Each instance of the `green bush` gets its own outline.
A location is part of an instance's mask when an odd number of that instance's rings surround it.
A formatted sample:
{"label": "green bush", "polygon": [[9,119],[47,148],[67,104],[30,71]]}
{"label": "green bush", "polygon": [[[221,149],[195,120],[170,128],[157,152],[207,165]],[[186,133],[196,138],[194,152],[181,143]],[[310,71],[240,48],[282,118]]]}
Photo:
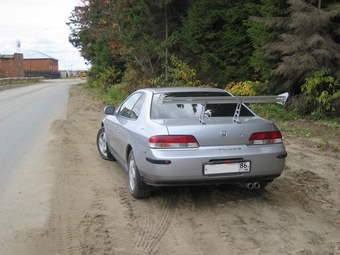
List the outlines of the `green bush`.
{"label": "green bush", "polygon": [[122,83],[123,84],[119,84],[109,87],[107,93],[103,94],[100,99],[105,104],[110,105],[114,105],[116,106],[122,103],[122,101],[126,99],[126,98],[129,94],[127,91],[126,84]]}
{"label": "green bush", "polygon": [[171,62],[171,66],[167,68],[168,72],[168,76],[167,77],[163,74],[156,78],[151,78],[149,81],[152,86],[157,87],[164,87],[168,86],[185,87],[189,86],[192,87],[197,87],[201,85],[201,83],[199,79],[198,81],[196,70],[192,68],[186,63],[180,60],[176,57],[175,56],[171,56],[170,58]]}
{"label": "green bush", "polygon": [[122,79],[122,74],[120,70],[118,70],[114,67],[106,69],[105,70],[105,71],[97,76],[95,80],[92,83],[92,87],[96,89],[100,92],[108,92],[109,89],[113,86],[120,83]]}
{"label": "green bush", "polygon": [[287,111],[283,106],[273,103],[269,103],[271,104],[254,104],[250,105],[250,107],[257,115],[262,116],[269,119],[286,120],[295,120],[300,118],[297,109],[291,110],[293,111]]}
{"label": "green bush", "polygon": [[301,88],[305,95],[307,99],[311,104],[312,110],[312,115],[317,119],[325,119],[331,117],[339,117],[339,112],[336,112],[336,104],[340,99],[340,80],[335,78],[331,76],[326,76],[328,72],[324,71],[314,73],[313,77],[306,78],[306,82],[302,86]]}

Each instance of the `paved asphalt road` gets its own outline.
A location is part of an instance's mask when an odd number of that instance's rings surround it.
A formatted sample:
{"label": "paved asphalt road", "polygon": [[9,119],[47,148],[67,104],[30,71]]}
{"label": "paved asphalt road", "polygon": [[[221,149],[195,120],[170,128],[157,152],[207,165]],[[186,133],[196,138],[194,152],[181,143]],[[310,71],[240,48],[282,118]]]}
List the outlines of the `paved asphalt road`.
{"label": "paved asphalt road", "polygon": [[0,91],[0,198],[11,182],[16,180],[12,179],[13,175],[19,171],[23,166],[27,160],[34,160],[34,156],[37,155],[46,141],[50,139],[49,128],[54,119],[63,119],[66,115],[68,96],[68,91],[71,85],[79,84],[79,79],[73,80],[69,79],[67,80],[47,80],[46,82]]}

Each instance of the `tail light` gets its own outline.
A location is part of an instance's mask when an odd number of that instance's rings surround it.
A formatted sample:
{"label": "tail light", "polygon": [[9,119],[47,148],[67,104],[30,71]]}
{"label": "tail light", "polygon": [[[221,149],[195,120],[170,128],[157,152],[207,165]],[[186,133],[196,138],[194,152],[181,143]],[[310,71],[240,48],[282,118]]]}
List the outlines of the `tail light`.
{"label": "tail light", "polygon": [[154,148],[194,148],[199,147],[198,143],[195,137],[190,135],[163,135],[159,136],[154,136],[149,139],[149,147]]}
{"label": "tail light", "polygon": [[247,144],[250,145],[258,145],[271,144],[282,143],[282,137],[281,132],[277,131],[272,131],[274,132],[263,132],[253,133],[250,137]]}

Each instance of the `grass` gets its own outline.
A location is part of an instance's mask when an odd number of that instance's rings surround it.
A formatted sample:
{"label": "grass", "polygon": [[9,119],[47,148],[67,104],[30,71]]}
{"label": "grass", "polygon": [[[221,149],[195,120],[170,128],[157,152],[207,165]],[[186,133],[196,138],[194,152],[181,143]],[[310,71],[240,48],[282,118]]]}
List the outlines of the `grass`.
{"label": "grass", "polygon": [[262,116],[263,116],[268,119],[277,119],[285,121],[286,120],[296,120],[300,118],[300,116],[297,111],[298,110],[286,111],[284,107],[274,103],[269,103],[271,104],[254,104],[250,105],[250,107],[257,115]]}

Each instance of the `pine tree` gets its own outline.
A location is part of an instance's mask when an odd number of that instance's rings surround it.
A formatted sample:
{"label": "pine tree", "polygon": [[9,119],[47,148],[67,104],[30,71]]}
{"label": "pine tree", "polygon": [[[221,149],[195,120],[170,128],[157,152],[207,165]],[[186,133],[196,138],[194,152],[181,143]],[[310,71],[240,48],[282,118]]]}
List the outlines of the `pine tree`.
{"label": "pine tree", "polygon": [[290,17],[279,18],[272,24],[276,27],[285,28],[285,32],[278,35],[277,39],[265,46],[267,57],[273,61],[277,61],[279,63],[273,74],[273,80],[276,91],[288,91],[295,95],[301,93],[301,86],[305,83],[305,79],[312,76],[317,71],[325,70],[330,75],[337,77],[340,75],[340,46],[339,42],[340,28],[339,23],[340,11],[324,11],[316,8],[316,7],[301,0],[289,0],[291,5],[289,9],[290,13]]}
{"label": "pine tree", "polygon": [[178,37],[178,41],[181,46],[181,57],[198,70],[199,76],[204,83],[217,82],[223,87],[230,81],[237,81],[249,79],[253,77],[253,69],[249,64],[249,59],[253,50],[250,37],[247,33],[247,27],[245,22],[250,15],[259,15],[257,5],[258,1],[245,0],[237,1],[209,0],[197,0],[192,2],[192,8],[188,11],[188,15],[183,22],[183,27]]}

